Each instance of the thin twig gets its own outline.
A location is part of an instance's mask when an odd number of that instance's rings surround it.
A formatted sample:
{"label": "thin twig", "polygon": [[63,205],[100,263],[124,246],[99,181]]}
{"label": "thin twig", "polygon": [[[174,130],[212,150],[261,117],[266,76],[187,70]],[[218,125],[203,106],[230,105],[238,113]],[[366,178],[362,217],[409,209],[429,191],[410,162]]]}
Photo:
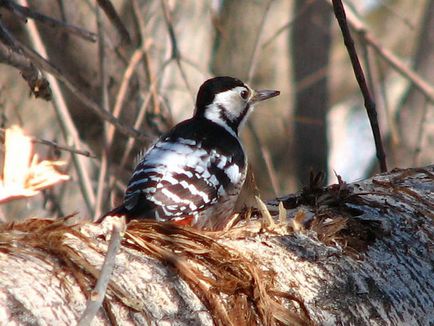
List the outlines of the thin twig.
{"label": "thin twig", "polygon": [[265,145],[260,138],[252,122],[247,120],[247,126],[253,137],[254,141],[255,141],[260,152],[266,168],[275,196],[278,196],[280,192],[279,188],[280,189],[277,175],[269,152]]}
{"label": "thin twig", "polygon": [[[140,108],[134,124],[135,128],[139,128],[142,124],[146,113],[147,108],[151,99],[151,95],[149,91]],[[121,158],[120,168],[123,168],[125,165],[136,140],[136,139],[130,137],[128,140],[122,159]],[[127,185],[119,185],[120,181],[114,178],[110,178],[110,189],[112,189],[117,182],[118,189],[125,189]],[[163,63],[161,70],[153,83],[157,83],[163,72],[172,60],[170,59]],[[155,87],[151,84],[149,88]]]}
{"label": "thin twig", "polygon": [[[135,129],[139,128],[142,124],[144,120],[146,112],[146,110],[150,102],[152,96],[150,92],[143,101],[138,113],[134,126]],[[125,165],[130,155],[132,148],[134,147],[135,139],[131,137],[129,137],[123,153],[123,155],[120,162],[120,166],[122,169]]]}
{"label": "thin twig", "polygon": [[139,36],[140,40],[140,43],[143,44],[147,38],[146,39],[145,26],[145,20],[142,14],[140,6],[138,2],[138,0],[133,0],[131,1],[133,14],[135,20],[136,28],[138,31]]}
{"label": "thin twig", "polygon": [[65,6],[64,4],[64,0],[58,0],[56,1],[59,8],[59,13],[61,20],[61,21],[66,22],[68,21],[66,14]]}
{"label": "thin twig", "polygon": [[301,92],[315,84],[326,77],[328,73],[328,68],[327,66],[323,66],[305,76],[300,80],[298,81],[294,91],[297,92]]}
{"label": "thin twig", "polygon": [[2,23],[0,19],[0,40],[5,44],[11,48],[12,48],[13,51],[20,53],[20,48],[16,41],[16,40],[12,34],[9,31]]}
{"label": "thin twig", "polygon": [[380,84],[380,90],[381,96],[383,100],[383,106],[384,106],[390,131],[392,141],[392,145],[396,146],[401,142],[400,137],[398,130],[398,127],[394,118],[393,113],[390,107],[386,89],[386,78],[382,66],[381,68],[380,59],[377,55],[376,58],[376,65],[379,76]]}
{"label": "thin twig", "polygon": [[416,140],[416,144],[413,155],[413,166],[417,166],[419,157],[422,151],[422,145],[424,137],[425,130],[430,104],[429,102],[425,100],[424,103],[420,122],[420,126],[419,126]]}
{"label": "thin twig", "polygon": [[[392,7],[389,3],[383,0],[380,0],[380,5],[388,11],[411,30],[415,31],[416,27],[411,21],[411,20],[406,17],[397,10]],[[412,16],[412,13],[408,13],[409,16]]]}
{"label": "thin twig", "polygon": [[364,42],[361,42],[361,45],[363,54],[363,58],[365,66],[368,84],[368,88],[369,88],[371,92],[372,100],[376,103],[377,103],[376,98],[376,92],[374,80],[374,77],[369,54],[369,49],[368,45]]}
{"label": "thin twig", "polygon": [[[157,75],[151,84],[149,85],[148,94],[142,103],[137,116],[134,124],[134,128],[137,129],[141,126],[144,120],[146,114],[146,110],[148,106],[152,96],[152,89],[156,88],[156,85],[159,81],[163,74],[163,73],[173,60],[170,58],[164,62],[161,66],[161,68]],[[125,166],[126,163],[134,144],[137,139],[132,137],[129,137],[120,165],[121,168]],[[110,183],[110,188],[112,188],[115,182],[114,178]]]}
{"label": "thin twig", "polygon": [[267,47],[278,37],[286,30],[292,26],[297,20],[298,19],[302,17],[307,10],[314,2],[315,1],[306,1],[303,5],[303,7],[297,12],[294,15],[290,20],[281,27],[270,37],[265,41],[263,42],[262,47],[264,49]]}
{"label": "thin twig", "polygon": [[103,148],[102,154],[99,171],[97,187],[96,196],[94,216],[94,221],[101,216],[104,204],[104,199],[107,192],[108,187],[106,187],[107,172],[109,171],[109,167],[108,152],[106,148]]}
{"label": "thin twig", "polygon": [[67,145],[60,145],[56,142],[39,138],[33,137],[30,138],[33,143],[37,143],[50,146],[56,149],[80,155],[87,157],[94,158],[96,158],[96,156],[90,152],[86,150],[79,150]]}
{"label": "thin twig", "polygon": [[23,78],[27,83],[31,91],[36,98],[41,98],[48,101],[52,99],[52,94],[51,89],[47,80],[41,73],[32,63],[28,58],[17,52],[16,52],[11,48],[0,42],[0,62],[7,64],[14,67],[20,71]]}
{"label": "thin twig", "polygon": [[[152,97],[153,103],[153,109],[158,115],[160,112],[160,103],[158,94],[157,89],[157,83],[154,83],[155,77],[150,60],[150,55],[149,57],[148,51],[144,51],[143,57],[145,72],[147,78],[147,82],[153,86],[151,90]],[[145,20],[140,9],[139,5],[137,0],[132,1],[134,17],[137,25],[140,37],[141,44],[147,43],[151,44],[152,40],[151,40],[145,36],[147,35],[144,22]]]}
{"label": "thin twig", "polygon": [[381,46],[379,42],[370,34],[364,33],[362,37],[366,40],[379,55],[385,60],[399,73],[405,78],[411,81],[412,84],[432,103],[434,103],[434,88],[427,82],[417,73],[413,70],[407,67],[404,63],[388,50]]}
{"label": "thin twig", "polygon": [[[144,120],[146,114],[146,110],[152,97],[152,89],[156,89],[156,85],[161,77],[164,71],[169,65],[173,60],[169,59],[161,65],[161,69],[149,86],[148,94],[142,103],[137,116],[134,124],[134,128],[137,129],[141,126]],[[130,137],[128,140],[120,165],[121,168],[124,167],[132,149],[136,140],[136,139]]]}
{"label": "thin twig", "polygon": [[[78,132],[73,122],[66,105],[64,98],[57,80],[52,75],[47,75],[47,79],[50,83],[53,94],[53,104],[65,139],[72,144],[72,146],[80,150],[82,146]],[[76,155],[72,155],[72,159],[78,176],[79,183],[86,205],[91,216],[92,216],[95,202],[95,196],[92,187],[91,179],[87,169],[86,164],[81,156]],[[48,58],[46,50],[34,21],[30,21],[25,25],[31,40],[36,50],[44,56]],[[28,5],[26,0],[19,0],[24,6]]]}
{"label": "thin twig", "polygon": [[[124,72],[114,106],[112,113],[115,118],[119,118],[123,105],[124,101],[126,97],[130,80],[134,73],[135,69],[140,62],[146,49],[146,44],[141,47],[135,50],[131,57],[128,65]],[[112,125],[108,128],[107,137],[107,148],[111,147],[114,135],[116,129]]]}
{"label": "thin twig", "polygon": [[[139,129],[143,122],[145,117],[146,111],[152,97],[155,96],[156,90],[156,82],[151,77],[148,71],[150,67],[146,67],[150,63],[147,59],[148,54],[147,51],[143,51],[143,57],[145,62],[145,70],[147,71],[148,81],[151,84],[149,88],[155,91],[149,92],[139,109],[134,125],[134,129]],[[139,31],[140,41],[141,44],[149,43],[149,47],[151,43],[146,37],[144,20],[139,7],[137,0],[133,0],[132,2],[135,21]],[[124,167],[130,155],[131,150],[134,146],[136,139],[132,137],[129,137],[122,156],[120,163],[120,168]],[[110,189],[113,187],[116,180],[113,176],[110,180]],[[158,105],[159,102],[158,99],[154,99],[154,105]]]}
{"label": "thin twig", "polygon": [[[369,52],[369,45],[361,39],[361,44],[363,51],[364,60],[366,68],[369,87],[371,89],[375,102],[378,103],[378,100],[375,94],[377,90],[375,85],[379,85],[379,89],[381,96],[382,102],[380,102],[380,108],[383,103],[383,109],[385,113],[388,125],[389,125],[390,133],[392,136],[392,142],[397,145],[396,139],[397,135],[394,135],[395,122],[389,108],[387,106],[387,97],[385,89],[385,80],[377,76],[381,74],[379,70],[380,68],[378,62],[378,60],[376,61],[377,83],[374,82],[374,71],[372,68]],[[393,161],[395,154],[392,148],[387,155],[391,155]],[[376,58],[378,59],[378,55]]]}
{"label": "thin twig", "polygon": [[29,48],[16,39],[13,39],[13,44],[37,67],[41,70],[45,71],[58,79],[84,104],[92,110],[97,115],[102,119],[116,126],[117,130],[123,134],[129,136],[134,137],[140,140],[147,140],[150,136],[136,130],[128,126],[123,124],[109,112],[105,110],[89,97],[81,91],[79,87],[63,75],[61,71],[42,56],[40,54]]}
{"label": "thin twig", "polygon": [[[95,8],[98,31],[99,49],[98,47],[99,57],[99,67],[101,83],[100,86],[100,103],[104,110],[109,111],[108,81],[107,64],[105,49],[106,45],[104,31],[104,24],[99,7]],[[103,206],[103,202],[104,196],[107,190],[106,184],[107,176],[107,172],[109,169],[109,162],[108,158],[109,154],[109,150],[107,146],[107,138],[105,132],[104,143],[102,149],[102,154],[101,163],[99,171],[95,208],[94,219],[98,218],[101,214]],[[107,123],[104,123],[104,129],[107,130],[111,126]]]}
{"label": "thin twig", "polygon": [[[246,125],[253,136],[255,141],[256,142],[261,153],[261,157],[263,158],[271,183],[274,192],[277,197],[279,193],[278,179],[269,154],[254,127],[253,123],[249,120]],[[247,83],[251,83],[252,79],[253,79],[261,47],[261,42],[264,28],[267,17],[272,4],[273,0],[269,0],[266,6],[260,23],[258,28],[257,35],[254,46],[253,51],[251,55],[248,68],[249,66],[248,78]]]}
{"label": "thin twig", "polygon": [[168,8],[165,0],[161,0],[161,6],[163,11],[163,15],[169,36],[171,47],[171,58],[175,59],[176,58],[180,57],[179,47],[178,46],[176,36],[174,31],[174,27],[173,27],[171,14]]}
{"label": "thin twig", "polygon": [[[128,90],[129,83],[132,77],[137,66],[140,62],[144,54],[147,50],[149,44],[144,44],[139,48],[135,50],[131,57],[128,65],[124,72],[117,96],[115,102],[113,110],[113,116],[118,117],[121,113],[123,106],[124,101]],[[106,148],[109,153],[110,151],[116,129],[111,125],[108,128],[106,136]],[[111,189],[115,182],[115,178],[111,176],[109,183],[109,189]],[[134,142],[135,137],[130,137],[128,142]],[[100,217],[97,214],[95,218]],[[124,155],[125,158],[125,152]]]}
{"label": "thin twig", "polygon": [[[414,87],[418,89],[431,103],[434,103],[434,87],[413,70],[409,68],[406,64],[390,51],[383,46],[373,34],[369,32],[362,22],[350,11],[346,13],[347,22],[348,22],[353,30],[357,32],[360,37],[375,50],[377,54],[402,76],[410,81]],[[326,2],[330,4],[330,0],[325,0]]]}
{"label": "thin twig", "polygon": [[[134,126],[137,130],[142,124],[146,114],[146,110],[148,106],[151,99],[151,95],[152,89],[156,88],[156,85],[159,81],[163,74],[165,70],[173,60],[170,58],[164,62],[161,66],[160,70],[157,75],[153,81],[149,86],[148,94],[144,100],[139,110]],[[129,137],[122,159],[121,158],[120,168],[123,168],[125,165],[136,140],[134,137]],[[114,186],[117,185],[119,189],[125,189],[127,185],[119,185],[120,181],[113,177],[110,180],[109,189],[113,189]]]}
{"label": "thin twig", "polygon": [[96,34],[87,30],[64,22],[45,15],[24,6],[21,6],[12,1],[4,0],[0,2],[0,6],[2,6],[14,13],[15,15],[26,18],[31,18],[39,21],[51,27],[57,27],[65,31],[76,35],[88,41],[96,42],[97,38]]}
{"label": "thin twig", "polygon": [[77,326],[84,326],[91,325],[92,320],[96,315],[102,304],[105,297],[108,285],[115,266],[115,262],[116,256],[120,248],[121,242],[123,238],[126,227],[125,218],[120,218],[113,221],[113,226],[110,240],[106,255],[102,266],[101,271],[94,289],[93,289],[87,302],[87,305],[85,310],[81,316]]}
{"label": "thin twig", "polygon": [[181,61],[184,63],[197,71],[197,72],[201,74],[203,78],[209,78],[209,72],[206,70],[202,69],[202,67],[198,64],[187,58],[183,57],[182,56]]}
{"label": "thin twig", "polygon": [[110,0],[97,0],[97,2],[100,8],[104,11],[106,15],[113,24],[118,31],[121,36],[123,41],[127,43],[131,43],[131,38],[128,31],[116,11],[113,5]]}
{"label": "thin twig", "polygon": [[248,67],[249,67],[247,83],[251,83],[252,80],[257,66],[257,62],[259,55],[261,46],[260,46],[263,35],[263,33],[265,25],[273,0],[269,0],[266,5],[264,9],[263,15],[257,31],[257,36],[255,40],[254,47],[250,58]]}
{"label": "thin twig", "polygon": [[38,63],[36,64],[41,64],[41,68],[54,75],[58,79],[62,81],[77,97],[95,113],[101,118],[115,126],[118,131],[128,136],[137,138],[141,140],[145,140],[149,138],[149,136],[144,134],[143,133],[133,129],[130,127],[123,124],[115,117],[109,112],[100,107],[99,105],[86,95],[74,84],[70,80],[63,76],[63,74],[42,57],[40,57],[38,53],[31,51],[26,53],[30,58],[31,56],[32,61]]}
{"label": "thin twig", "polygon": [[386,173],[387,169],[386,158],[380,132],[375,104],[368,89],[362,68],[360,64],[351,34],[348,27],[345,11],[341,0],[332,0],[335,15],[337,19],[343,35],[345,45],[349,54],[355,75],[363,96],[366,109],[373,133],[376,149],[376,154],[379,161],[381,171]]}
{"label": "thin twig", "polygon": [[176,35],[174,31],[171,14],[168,8],[165,0],[161,0],[162,9],[164,18],[169,35],[170,45],[171,43],[172,49],[171,58],[174,59],[180,72],[182,78],[187,89],[193,100],[195,95],[188,81],[187,75],[184,70],[181,63],[181,56],[177,42]]}

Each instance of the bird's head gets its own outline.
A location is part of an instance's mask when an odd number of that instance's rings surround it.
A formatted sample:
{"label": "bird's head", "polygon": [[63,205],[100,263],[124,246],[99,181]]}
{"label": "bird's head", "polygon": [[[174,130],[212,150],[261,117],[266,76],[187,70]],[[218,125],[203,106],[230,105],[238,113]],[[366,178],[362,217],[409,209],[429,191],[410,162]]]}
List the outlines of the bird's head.
{"label": "bird's head", "polygon": [[195,117],[203,117],[216,123],[222,126],[230,132],[237,134],[239,129],[247,119],[248,115],[252,112],[253,108],[256,103],[279,95],[280,91],[270,90],[255,90],[251,88],[246,84],[235,78],[225,76],[212,78],[204,82],[200,88],[197,96],[196,105]]}

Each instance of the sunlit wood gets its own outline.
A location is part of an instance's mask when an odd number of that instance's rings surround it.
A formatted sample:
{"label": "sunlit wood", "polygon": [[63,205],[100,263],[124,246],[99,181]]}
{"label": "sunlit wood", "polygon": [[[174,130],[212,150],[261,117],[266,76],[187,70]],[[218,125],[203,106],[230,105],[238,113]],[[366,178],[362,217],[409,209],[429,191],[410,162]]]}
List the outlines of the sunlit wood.
{"label": "sunlit wood", "polygon": [[3,176],[0,180],[0,203],[6,202],[15,199],[35,196],[42,190],[64,181],[69,180],[69,176],[62,173],[57,169],[66,163],[62,161],[52,161],[46,160],[40,161],[37,155],[33,153],[33,145],[30,137],[26,136],[21,128],[17,126],[13,126],[5,131],[5,150]]}

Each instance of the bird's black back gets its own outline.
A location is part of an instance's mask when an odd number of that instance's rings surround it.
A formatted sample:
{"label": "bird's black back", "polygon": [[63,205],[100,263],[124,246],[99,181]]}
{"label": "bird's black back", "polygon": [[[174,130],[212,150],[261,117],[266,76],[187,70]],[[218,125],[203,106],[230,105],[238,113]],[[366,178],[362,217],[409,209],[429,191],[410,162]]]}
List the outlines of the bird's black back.
{"label": "bird's black back", "polygon": [[[245,165],[245,155],[239,140],[222,127],[204,118],[194,117],[180,123],[163,136],[159,140],[144,156],[142,160],[137,166],[129,182],[125,197],[124,205],[128,210],[127,216],[134,218],[156,218],[160,220],[170,220],[186,215],[194,215],[205,209],[216,202],[221,194],[221,186],[227,193],[233,188],[231,177],[227,175],[227,168],[234,165],[238,166],[238,171],[244,171]],[[185,165],[183,168],[187,174],[177,173],[172,177],[177,180],[177,184],[160,181],[172,172],[169,166],[174,162],[162,162],[161,169],[155,172],[159,164],[150,164],[147,158],[152,156],[154,150],[171,146],[166,152],[176,151],[176,144],[187,142],[191,141],[192,153],[186,157],[180,155],[175,157],[186,162],[178,162]],[[204,159],[197,165],[205,164],[210,175],[216,178],[218,186],[197,175],[195,168],[189,164],[189,160],[197,161],[198,157],[193,157],[200,152]],[[181,198],[192,202],[196,208],[188,207],[181,210],[179,203],[165,195],[163,189],[175,194]],[[201,197],[182,186],[182,181],[192,184],[202,193],[213,201],[208,202]],[[140,191],[150,188],[157,188],[154,193]],[[158,173],[161,180],[150,180],[151,175],[156,176]],[[219,161],[218,157],[225,157],[228,161]],[[163,187],[159,188],[159,183],[163,183]],[[199,149],[195,152],[192,147]],[[138,179],[142,183],[136,184]],[[172,210],[174,215],[170,216]]]}

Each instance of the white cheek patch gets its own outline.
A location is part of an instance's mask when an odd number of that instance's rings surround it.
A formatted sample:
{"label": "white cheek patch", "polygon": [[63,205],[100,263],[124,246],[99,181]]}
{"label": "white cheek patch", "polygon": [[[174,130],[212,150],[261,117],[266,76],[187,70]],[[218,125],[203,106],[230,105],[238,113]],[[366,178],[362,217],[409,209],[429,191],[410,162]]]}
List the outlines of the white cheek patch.
{"label": "white cheek patch", "polygon": [[216,95],[213,102],[218,106],[219,105],[226,108],[226,116],[231,120],[235,120],[239,116],[246,106],[246,102],[241,98],[240,93],[247,89],[244,87],[237,87],[233,89],[225,92],[220,93]]}
{"label": "white cheek patch", "polygon": [[214,97],[213,103],[209,104],[206,108],[204,116],[208,119],[222,126],[227,130],[233,135],[235,135],[235,133],[227,124],[222,117],[223,114],[227,119],[231,121],[235,121],[241,114],[247,105],[246,101],[241,98],[240,93],[247,88],[239,86],[231,90],[226,91],[218,94]]}

